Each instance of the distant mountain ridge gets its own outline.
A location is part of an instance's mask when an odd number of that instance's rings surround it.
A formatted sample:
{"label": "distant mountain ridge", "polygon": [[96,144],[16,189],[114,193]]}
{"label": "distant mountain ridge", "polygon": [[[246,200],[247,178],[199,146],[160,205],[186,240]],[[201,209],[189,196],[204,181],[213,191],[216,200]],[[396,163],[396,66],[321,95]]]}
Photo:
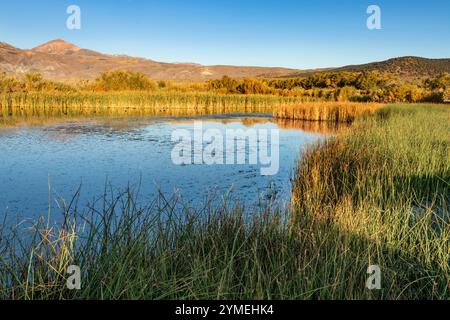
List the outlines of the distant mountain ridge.
{"label": "distant mountain ridge", "polygon": [[336,72],[345,71],[356,72],[377,70],[383,72],[389,72],[403,79],[415,79],[435,76],[443,72],[450,72],[450,59],[430,59],[419,57],[401,57],[379,62],[335,68],[300,70],[285,68],[230,66],[220,65],[208,66],[192,63],[165,63],[142,58],[132,57],[125,55],[110,55],[82,48],[60,39],[56,39],[29,50],[20,49],[0,41],[0,72],[20,76],[28,72],[41,72],[45,78],[62,81],[67,80],[93,79],[103,72],[122,69],[143,73],[151,78],[158,80],[182,80],[199,81],[221,78],[226,75],[234,78],[255,77],[267,77],[271,78],[286,77],[302,77],[323,72]]}
{"label": "distant mountain ridge", "polygon": [[444,72],[450,73],[450,58],[436,59],[430,59],[421,57],[405,56],[382,61],[358,65],[352,65],[336,68],[329,68],[324,70],[320,70],[316,72],[301,72],[294,75],[297,76],[307,76],[315,73],[326,72],[340,72],[344,71],[351,72],[377,71],[384,72],[388,72],[404,80],[411,80],[429,77],[434,77]]}
{"label": "distant mountain ridge", "polygon": [[109,55],[90,50],[84,49],[60,39],[56,39],[29,50],[23,50],[0,41],[0,71],[19,76],[29,72],[41,72],[44,77],[56,80],[91,79],[106,71],[124,69],[137,72],[141,72],[154,79],[175,80],[192,80],[197,81],[220,78],[226,75],[237,78],[266,76],[275,77],[294,74],[300,70],[284,68],[254,67],[228,66],[207,66],[191,63],[165,63],[142,58],[137,58],[124,55]]}

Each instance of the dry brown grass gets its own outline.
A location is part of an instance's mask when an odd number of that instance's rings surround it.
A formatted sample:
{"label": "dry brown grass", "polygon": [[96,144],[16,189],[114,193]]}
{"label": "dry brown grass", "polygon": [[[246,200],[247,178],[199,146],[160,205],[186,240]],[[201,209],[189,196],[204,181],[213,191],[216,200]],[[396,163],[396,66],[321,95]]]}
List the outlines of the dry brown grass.
{"label": "dry brown grass", "polygon": [[366,114],[373,113],[381,108],[384,104],[368,103],[338,102],[311,102],[291,105],[285,105],[276,109],[273,114],[275,118],[299,120],[318,121],[352,122],[357,117]]}
{"label": "dry brown grass", "polygon": [[0,95],[0,123],[14,122],[14,119],[19,119],[40,117],[42,118],[90,116],[125,116],[129,115],[136,116],[149,115],[158,116],[183,116],[240,113],[270,113],[279,106],[299,103],[300,99],[261,95],[222,95],[211,93],[174,93],[168,92],[162,93],[140,92],[112,92],[110,93],[74,93],[70,94],[58,93],[37,93],[27,94],[23,93]]}

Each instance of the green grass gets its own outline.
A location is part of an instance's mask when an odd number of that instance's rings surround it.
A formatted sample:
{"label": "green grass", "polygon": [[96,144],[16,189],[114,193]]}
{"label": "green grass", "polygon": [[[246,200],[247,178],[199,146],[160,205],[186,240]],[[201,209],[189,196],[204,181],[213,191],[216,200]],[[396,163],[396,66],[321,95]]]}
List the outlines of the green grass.
{"label": "green grass", "polygon": [[[358,119],[349,131],[310,149],[301,160],[294,184],[291,212],[281,212],[275,207],[266,207],[250,217],[238,206],[205,204],[204,209],[192,210],[162,196],[143,207],[138,206],[129,192],[114,198],[108,197],[101,208],[67,209],[64,223],[58,226],[48,226],[45,219],[35,222],[33,229],[20,225],[14,230],[0,229],[0,298],[31,299],[328,299],[450,299],[450,260],[449,229],[450,163],[450,112],[447,106],[426,106],[398,105],[385,108],[373,115]],[[66,269],[69,264],[78,264],[82,271],[82,291],[68,291],[65,287]],[[382,289],[371,291],[365,287],[368,265],[379,265],[382,271]]]}
{"label": "green grass", "polygon": [[[336,281],[345,283],[346,292],[354,292],[354,297],[366,297],[365,293],[358,287],[358,283],[347,278],[355,275],[370,263],[379,265],[384,271],[384,288],[381,292],[385,298],[450,298],[449,282],[450,278],[449,210],[450,196],[450,112],[449,106],[397,105],[386,107],[375,115],[359,120],[350,132],[310,150],[300,163],[293,193],[293,205],[295,213],[293,223],[301,229],[312,223],[317,223],[323,231],[316,233],[316,241],[324,243],[321,264],[328,266]],[[352,297],[347,294],[340,297]]]}

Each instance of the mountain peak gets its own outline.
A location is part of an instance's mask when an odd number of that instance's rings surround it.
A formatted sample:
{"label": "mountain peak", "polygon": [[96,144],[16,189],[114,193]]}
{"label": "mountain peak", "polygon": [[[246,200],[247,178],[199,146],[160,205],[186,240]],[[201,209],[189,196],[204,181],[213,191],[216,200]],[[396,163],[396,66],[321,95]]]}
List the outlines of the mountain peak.
{"label": "mountain peak", "polygon": [[32,49],[32,51],[45,53],[52,54],[64,54],[68,52],[76,52],[81,50],[81,48],[71,43],[65,41],[61,39],[55,39]]}
{"label": "mountain peak", "polygon": [[1,42],[0,40],[0,49],[15,50],[19,50],[19,49],[5,42]]}

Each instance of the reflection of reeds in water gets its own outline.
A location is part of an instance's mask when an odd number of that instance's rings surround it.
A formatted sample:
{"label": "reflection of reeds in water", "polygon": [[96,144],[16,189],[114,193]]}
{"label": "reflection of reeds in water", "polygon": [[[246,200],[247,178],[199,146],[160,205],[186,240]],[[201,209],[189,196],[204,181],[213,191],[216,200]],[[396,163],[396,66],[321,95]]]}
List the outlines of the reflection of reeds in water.
{"label": "reflection of reeds in water", "polygon": [[257,124],[261,124],[273,122],[273,119],[270,117],[264,117],[254,116],[256,117],[248,116],[226,116],[224,117],[218,118],[212,117],[214,118],[184,118],[171,120],[170,123],[177,124],[188,124],[192,123],[196,121],[200,121],[206,123],[220,123],[225,125],[238,122],[247,127],[251,127]]}
{"label": "reflection of reeds in water", "polygon": [[[277,119],[269,117],[242,117],[212,118],[185,118],[181,117],[179,118],[171,119],[169,123],[176,124],[184,123],[188,124],[198,120],[206,123],[219,122],[225,125],[237,122],[239,122],[246,127],[251,127],[268,123],[275,123],[280,129],[291,130],[300,130],[311,133],[330,134],[336,134],[350,127],[351,124],[328,121],[314,121],[283,119]],[[18,116],[12,117],[0,118],[0,128],[10,128],[23,125],[28,126],[37,126],[52,125],[69,121],[74,121],[85,122],[91,120],[95,121],[100,120],[99,125],[107,125],[116,129],[116,130],[129,129],[131,124],[133,127],[149,125],[148,118],[141,118],[141,122],[137,120],[139,119],[131,115],[130,117],[116,116],[106,116],[98,115],[97,117],[88,115],[84,116],[43,116],[28,116],[22,117]],[[128,118],[132,119],[132,123],[124,120]]]}
{"label": "reflection of reeds in water", "polygon": [[285,105],[276,109],[273,114],[275,118],[300,120],[319,121],[350,122],[351,122],[357,117],[365,114],[369,114],[379,110],[382,106],[381,104],[367,103],[335,102],[316,102],[312,103],[306,103]]}
{"label": "reflection of reeds in water", "polygon": [[[272,123],[276,125],[281,129],[288,130],[299,130],[310,133],[315,133],[331,135],[339,133],[346,129],[350,128],[352,124],[336,122],[328,121],[310,121],[302,120],[282,119],[278,119],[267,117],[230,117],[226,118],[217,118],[211,119],[209,118],[201,119],[202,122],[209,123],[218,122],[222,124],[228,124],[238,122],[247,127],[252,127],[256,125],[262,125],[268,123]],[[181,120],[172,120],[171,123],[175,123],[180,124],[180,123],[189,124],[199,120],[197,119],[183,119]]]}
{"label": "reflection of reeds in water", "polygon": [[8,128],[20,126],[24,125],[32,127],[35,126],[51,125],[57,123],[68,120],[73,121],[84,121],[90,117],[77,116],[49,115],[27,115],[23,116],[19,115],[9,116],[3,116],[2,117],[0,113],[0,128]]}
{"label": "reflection of reeds in water", "polygon": [[330,121],[309,121],[303,120],[281,119],[276,119],[276,123],[281,129],[296,130],[301,130],[307,132],[313,133],[328,134],[335,134],[340,132],[345,129],[349,128],[350,125],[346,123],[342,123]]}
{"label": "reflection of reeds in water", "polygon": [[129,117],[125,118],[121,116],[113,116],[109,117],[100,115],[96,116],[82,115],[71,116],[57,115],[53,116],[49,115],[38,115],[36,116],[22,116],[6,117],[4,118],[0,116],[0,129],[2,128],[6,129],[21,126],[26,126],[30,127],[37,126],[46,126],[65,123],[68,122],[79,122],[86,123],[89,121],[95,121],[97,125],[114,127],[115,130],[127,129],[131,126],[143,126],[149,123],[146,118],[142,118],[142,121],[138,121],[138,118],[130,117],[131,122],[123,121]]}
{"label": "reflection of reeds in water", "polygon": [[242,124],[247,127],[251,127],[259,124],[263,124],[273,122],[273,120],[272,118],[252,117],[247,117],[241,119]]}

